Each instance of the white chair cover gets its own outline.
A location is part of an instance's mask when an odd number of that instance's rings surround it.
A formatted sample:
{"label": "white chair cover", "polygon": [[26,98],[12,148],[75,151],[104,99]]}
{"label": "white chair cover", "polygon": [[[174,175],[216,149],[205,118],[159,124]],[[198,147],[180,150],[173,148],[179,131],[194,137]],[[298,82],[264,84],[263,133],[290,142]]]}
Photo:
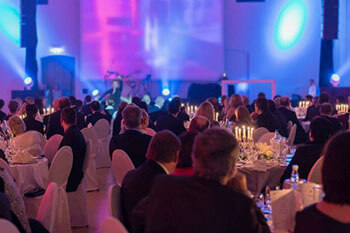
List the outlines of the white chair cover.
{"label": "white chair cover", "polygon": [[0,226],[1,232],[8,233],[19,233],[19,232],[15,225],[14,225],[9,221],[4,219],[0,219]]}
{"label": "white chair cover", "polygon": [[96,171],[96,153],[98,142],[97,136],[95,132],[92,128],[85,128],[81,130],[82,134],[84,135],[85,141],[89,141],[89,139],[91,144],[90,149],[90,158],[87,170],[85,174],[84,174],[87,184],[87,191],[94,191],[99,189],[97,176]]}
{"label": "white chair cover", "polygon": [[50,183],[47,188],[45,193],[41,201],[36,219],[37,220],[42,223],[45,228],[51,233],[55,232],[54,230],[55,224],[59,224],[54,222],[57,214],[58,202],[58,188],[56,183]]}
{"label": "white chair cover", "polygon": [[86,152],[83,167],[84,176],[81,183],[78,187],[77,191],[73,192],[68,192],[67,194],[69,206],[70,214],[70,218],[71,226],[74,227],[84,227],[88,226],[88,216],[86,186],[85,174],[88,168],[90,157],[91,144],[89,139],[86,144]]}
{"label": "white chair cover", "polygon": [[269,130],[263,127],[259,127],[261,128],[258,128],[254,131],[253,136],[254,142],[257,143],[261,137],[265,134],[269,133]]}
{"label": "white chair cover", "polygon": [[115,118],[112,117],[110,124],[110,128],[109,139],[110,141],[113,136],[113,129]]}
{"label": "white chair cover", "polygon": [[111,186],[110,187],[108,191],[108,211],[110,216],[118,219],[121,220],[121,216],[120,197],[120,192],[121,192],[119,184],[115,184]]}
{"label": "white chair cover", "polygon": [[117,150],[114,151],[112,157],[112,166],[113,172],[115,176],[117,183],[121,186],[122,183],[124,178],[128,171],[135,169],[134,165],[131,160],[130,158],[125,151],[117,149]]}
{"label": "white chair cover", "polygon": [[102,225],[102,229],[101,233],[128,233],[128,232],[120,221],[117,219],[111,217],[104,220],[104,221]]}
{"label": "white chair cover", "polygon": [[51,163],[55,155],[59,148],[59,146],[63,138],[63,136],[58,134],[56,134],[51,137],[50,138],[47,142],[44,147],[44,152],[45,156],[48,160],[49,164]]}
{"label": "white chair cover", "polygon": [[295,123],[291,129],[290,134],[289,132],[288,143],[290,145],[294,145],[294,141],[296,136],[297,126]]}
{"label": "white chair cover", "polygon": [[67,146],[64,146],[57,152],[51,164],[49,175],[49,182],[55,182],[58,187],[58,208],[56,217],[55,222],[60,223],[55,226],[55,232],[63,233],[64,232],[71,232],[71,226],[69,216],[69,209],[67,196],[66,189],[68,178],[70,174],[73,162],[73,153],[71,148]]}
{"label": "white chair cover", "polygon": [[324,161],[323,157],[320,157],[313,166],[308,176],[307,181],[310,182],[318,184],[322,184],[322,176],[321,169],[322,171],[323,161]]}
{"label": "white chair cover", "polygon": [[11,170],[9,166],[6,161],[0,158],[0,167],[7,171],[13,178],[12,172],[11,174]]}
{"label": "white chair cover", "polygon": [[271,144],[271,141],[270,141],[274,136],[276,134],[271,132],[263,135],[262,135],[258,141],[258,143],[265,143],[269,145]]}
{"label": "white chair cover", "polygon": [[109,138],[110,126],[107,120],[105,119],[99,119],[101,120],[97,121],[93,128],[95,131],[97,135],[98,141],[98,147],[96,157],[96,168],[110,167],[111,165],[111,161],[109,153]]}

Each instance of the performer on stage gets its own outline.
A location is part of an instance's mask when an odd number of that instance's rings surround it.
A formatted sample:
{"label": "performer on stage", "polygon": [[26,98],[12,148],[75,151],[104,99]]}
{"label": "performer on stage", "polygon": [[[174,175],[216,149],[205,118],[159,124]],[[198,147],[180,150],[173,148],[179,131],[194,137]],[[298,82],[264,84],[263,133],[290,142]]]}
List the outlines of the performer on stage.
{"label": "performer on stage", "polygon": [[108,91],[103,94],[100,100],[106,99],[105,100],[109,98],[113,99],[115,108],[117,108],[120,102],[120,99],[123,88],[123,84],[122,77],[121,75],[117,75],[117,78],[112,81],[112,88],[108,90]]}

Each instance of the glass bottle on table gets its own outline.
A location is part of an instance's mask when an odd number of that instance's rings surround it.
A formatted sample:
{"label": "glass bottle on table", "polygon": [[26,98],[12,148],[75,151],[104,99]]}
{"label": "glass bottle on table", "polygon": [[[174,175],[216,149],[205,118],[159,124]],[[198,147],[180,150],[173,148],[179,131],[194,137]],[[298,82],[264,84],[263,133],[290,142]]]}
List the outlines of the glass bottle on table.
{"label": "glass bottle on table", "polygon": [[291,178],[290,179],[292,188],[295,189],[297,188],[299,181],[299,176],[298,172],[299,166],[297,165],[293,165],[292,168]]}

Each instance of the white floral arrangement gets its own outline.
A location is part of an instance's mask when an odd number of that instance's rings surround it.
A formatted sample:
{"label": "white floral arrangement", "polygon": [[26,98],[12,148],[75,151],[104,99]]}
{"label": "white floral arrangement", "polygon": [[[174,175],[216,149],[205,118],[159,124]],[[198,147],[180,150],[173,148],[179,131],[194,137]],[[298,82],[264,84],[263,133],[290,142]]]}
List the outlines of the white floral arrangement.
{"label": "white floral arrangement", "polygon": [[264,156],[262,157],[266,160],[270,160],[274,159],[274,154],[272,146],[265,143],[256,143],[255,145],[258,151],[259,156]]}

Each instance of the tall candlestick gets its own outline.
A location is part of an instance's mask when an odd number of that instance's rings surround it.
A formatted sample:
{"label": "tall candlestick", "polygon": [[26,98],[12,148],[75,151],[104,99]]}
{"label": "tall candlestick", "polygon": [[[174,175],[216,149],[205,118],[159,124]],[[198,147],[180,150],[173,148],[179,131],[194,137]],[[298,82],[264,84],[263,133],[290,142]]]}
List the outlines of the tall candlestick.
{"label": "tall candlestick", "polygon": [[242,129],[243,133],[243,140],[247,139],[246,138],[246,126],[241,127],[244,129]]}

